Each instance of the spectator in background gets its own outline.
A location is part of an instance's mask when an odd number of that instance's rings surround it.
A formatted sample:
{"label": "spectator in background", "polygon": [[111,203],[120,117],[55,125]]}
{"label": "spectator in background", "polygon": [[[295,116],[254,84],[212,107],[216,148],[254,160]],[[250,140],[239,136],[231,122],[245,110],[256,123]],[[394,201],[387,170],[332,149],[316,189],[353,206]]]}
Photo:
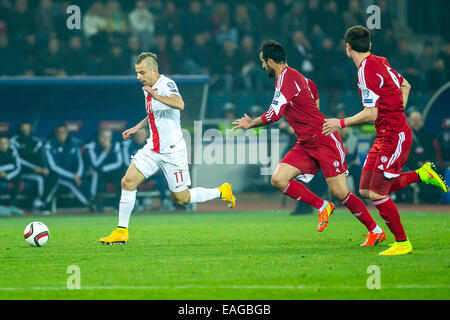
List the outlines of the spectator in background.
{"label": "spectator in background", "polygon": [[423,48],[423,51],[418,60],[421,73],[425,73],[425,74],[431,70],[436,59],[436,55],[433,49],[433,45],[431,41],[426,41]]}
{"label": "spectator in background", "polygon": [[44,200],[48,209],[53,198],[56,192],[62,187],[70,189],[74,196],[84,205],[88,205],[88,201],[81,188],[83,180],[82,179],[84,169],[84,165],[81,153],[79,148],[75,141],[69,135],[69,131],[66,124],[60,123],[55,126],[55,137],[49,140],[44,147],[45,157],[50,170],[50,174],[46,183],[46,190],[44,193]]}
{"label": "spectator in background", "polygon": [[264,12],[261,19],[262,23],[258,23],[257,25],[259,36],[261,40],[276,39],[281,33],[281,24],[278,15],[277,6],[275,2],[269,1],[264,4]]}
{"label": "spectator in background", "polygon": [[346,30],[347,29],[353,26],[358,25],[364,25],[365,23],[364,10],[362,10],[360,6],[360,2],[357,0],[350,0],[349,4],[349,8],[342,14],[342,18],[344,22],[344,26]]}
{"label": "spectator in background", "polygon": [[87,59],[87,54],[83,46],[81,37],[77,35],[73,35],[69,41],[69,47],[65,58],[66,60],[67,71],[68,75],[86,75],[87,73],[86,63]]}
{"label": "spectator in background", "polygon": [[442,127],[442,131],[435,140],[435,144],[437,152],[437,158],[442,168],[445,169],[450,170],[450,118],[443,119]]}
{"label": "spectator in background", "polygon": [[114,45],[116,46],[111,47],[110,51],[103,60],[101,68],[101,74],[106,75],[124,75],[129,74],[129,62],[123,51],[122,47],[118,45]]}
{"label": "spectator in background", "polygon": [[188,58],[192,60],[193,64],[194,62],[200,70],[198,71],[201,73],[210,74],[210,66],[212,59],[211,54],[211,50],[207,42],[207,36],[203,33],[197,33],[194,37],[194,43],[190,46],[186,52]]}
{"label": "spectator in background", "polygon": [[109,0],[106,5],[105,13],[106,21],[106,33],[112,34],[116,37],[121,38],[123,34],[129,32],[129,27],[127,18],[123,10],[122,10],[120,2],[116,0]]}
{"label": "spectator in background", "polygon": [[90,208],[92,212],[96,211],[103,212],[104,199],[101,196],[101,191],[105,189],[106,182],[114,185],[114,192],[115,194],[114,203],[118,202],[120,198],[122,170],[123,160],[121,146],[119,142],[112,142],[112,131],[108,129],[100,129],[98,133],[96,141],[93,141],[85,145],[85,163],[87,172],[86,175],[90,176]]}
{"label": "spectator in background", "polygon": [[174,1],[167,1],[164,8],[164,11],[161,17],[157,22],[156,33],[158,35],[164,34],[168,38],[166,39],[171,39],[173,35],[179,33],[181,29],[181,24],[180,19],[176,5]]}
{"label": "spectator in background", "polygon": [[184,70],[184,63],[186,56],[186,54],[184,48],[184,40],[181,34],[175,34],[172,38],[171,40],[169,54],[171,68],[171,72],[174,74],[182,74]]}
{"label": "spectator in background", "polygon": [[[410,169],[414,170],[420,167],[428,161],[435,162],[436,160],[436,151],[434,147],[433,137],[423,129],[423,119],[421,113],[413,110],[409,115],[407,120],[412,130],[413,136],[413,141],[408,159],[406,165]],[[429,185],[421,183],[418,186],[420,190],[419,197],[423,202],[438,202],[440,197],[440,191]]]}
{"label": "spectator in background", "polygon": [[289,38],[289,34],[290,36],[294,30],[298,30],[304,33],[308,33],[308,28],[309,18],[305,15],[304,2],[296,1],[292,6],[292,10],[290,10],[284,14],[281,21],[282,27],[282,34],[277,37],[283,36],[285,40]]}
{"label": "spectator in background", "polygon": [[207,16],[203,13],[201,1],[197,0],[189,1],[188,10],[184,15],[182,19],[183,31],[183,35],[185,39],[186,43],[193,43],[198,34],[201,34],[207,42],[209,37],[209,33],[211,26],[208,24],[210,23]]}
{"label": "spectator in background", "polygon": [[[152,50],[152,52],[156,53],[158,58],[158,64],[160,69],[166,74],[172,74],[172,68],[169,51],[167,47],[167,38],[165,34],[161,34],[157,33],[155,39],[155,46]],[[133,65],[136,64],[134,60]]]}
{"label": "spectator in background", "polygon": [[339,66],[346,61],[342,55],[336,50],[336,46],[331,38],[327,37],[322,40],[322,47],[314,53],[314,70],[315,70],[313,78],[322,86],[324,93],[328,96],[329,104],[329,111],[333,114],[337,111],[333,109],[339,99],[340,91],[342,88],[342,75]]}
{"label": "spectator in background", "polygon": [[66,54],[62,51],[59,40],[55,38],[49,39],[47,51],[46,49],[41,57],[42,65],[41,67],[43,71],[42,73],[46,76],[59,76],[59,77],[67,75],[66,66],[67,61],[66,60]]}
{"label": "spectator in background", "polygon": [[450,41],[447,41],[442,52],[438,55],[438,58],[442,59],[444,64],[445,72],[445,79],[446,77],[447,81],[450,81]]}
{"label": "spectator in background", "polygon": [[326,15],[324,11],[320,6],[320,4],[319,0],[308,0],[308,5],[306,11],[306,15],[308,18],[308,28],[307,30],[308,34],[311,33],[313,25],[316,24],[320,26],[322,26],[331,22],[324,20],[326,19]]}
{"label": "spectator in background", "polygon": [[233,18],[233,24],[236,28],[238,33],[238,36],[241,37],[245,34],[253,34],[254,30],[254,24],[249,14],[248,7],[247,5],[243,4],[238,4],[235,8],[235,10]]}
{"label": "spectator in background", "polygon": [[225,92],[231,94],[234,84],[236,77],[240,72],[241,68],[240,63],[240,59],[238,53],[236,52],[238,47],[235,43],[230,40],[225,40],[222,45],[221,50],[216,53],[217,59],[214,59],[213,64],[213,69],[212,73],[219,81],[223,82]]}
{"label": "spectator in background", "polygon": [[11,76],[15,75],[16,60],[12,49],[10,46],[9,41],[7,34],[0,34],[0,62],[1,60],[0,67],[0,76]]}
{"label": "spectator in background", "polygon": [[37,185],[37,196],[32,203],[32,207],[39,210],[43,208],[44,204],[43,200],[45,187],[45,181],[49,174],[49,171],[44,164],[43,151],[43,146],[44,144],[42,140],[32,135],[32,128],[30,123],[24,122],[19,125],[16,135],[11,138],[11,144],[17,151],[20,158],[20,163],[22,168],[21,173],[21,180],[26,181],[31,181]]}
{"label": "spectator in background", "polygon": [[[17,201],[17,197],[19,192],[20,184],[20,179],[21,165],[19,156],[17,150],[12,146],[11,146],[9,137],[6,135],[0,135],[0,181],[2,193],[10,194],[9,206],[10,204],[10,211],[12,214],[16,214],[20,215],[24,213],[23,210],[16,207]],[[8,191],[9,187],[9,183],[12,183],[12,189]]]}
{"label": "spectator in background", "polygon": [[[54,3],[55,7],[55,14],[53,18],[53,25],[56,27],[53,29],[53,33],[56,33],[56,37],[62,41],[68,42],[70,38],[74,35],[78,35],[83,37],[83,30],[71,30],[66,27],[68,15],[67,10],[68,7],[74,3],[68,1],[58,2],[58,3]],[[82,23],[85,17],[83,10],[88,7],[81,5],[82,15],[83,13],[82,19]]]}
{"label": "spectator in background", "polygon": [[126,73],[133,75],[135,74],[134,66],[138,55],[143,51],[140,45],[139,37],[133,36],[129,38],[128,39],[126,55],[126,58],[128,62],[128,72]]}
{"label": "spectator in background", "polygon": [[301,31],[295,31],[292,35],[290,44],[286,47],[286,53],[289,63],[289,65],[295,69],[300,71],[307,77],[311,76],[314,69],[312,62],[313,59],[312,48],[311,44]]}
{"label": "spectator in background", "polygon": [[225,40],[229,40],[236,43],[238,38],[237,29],[233,28],[231,21],[230,9],[228,4],[224,2],[217,2],[214,7],[211,17],[213,32],[214,37],[217,44],[221,46]]}
{"label": "spectator in background", "polygon": [[154,45],[155,21],[155,17],[148,9],[145,2],[141,0],[136,2],[135,7],[133,11],[129,13],[129,18],[131,30],[133,35],[138,38],[141,44],[143,51],[146,51]]}
{"label": "spectator in background", "polygon": [[331,0],[324,3],[324,23],[321,23],[322,29],[326,36],[330,37],[336,41],[342,38],[342,34],[344,34],[344,24],[342,19],[339,13],[338,5],[336,0]]}
{"label": "spectator in background", "polygon": [[48,39],[50,35],[54,30],[54,18],[52,4],[52,0],[41,0],[39,6],[35,11],[35,15],[37,30],[38,32]]}
{"label": "spectator in background", "polygon": [[256,59],[257,55],[255,53],[258,51],[255,47],[253,37],[249,35],[244,35],[241,39],[241,43],[240,52],[239,56],[241,60],[240,65],[242,66],[241,73],[247,92],[253,92],[255,89],[254,82],[255,84],[255,79],[258,75],[259,65],[260,61]]}
{"label": "spectator in background", "polygon": [[[35,76],[38,69],[39,60],[39,56],[37,53],[40,49],[37,43],[37,37],[35,33],[31,32],[26,34],[23,42],[20,48],[20,57],[21,59],[19,64],[21,69],[21,74],[28,76]],[[1,59],[3,61],[7,61],[2,59]]]}
{"label": "spectator in background", "polygon": [[446,76],[446,68],[443,57],[439,57],[434,60],[432,67],[426,74],[426,81],[424,89],[431,95],[435,93],[440,88],[449,80]]}
{"label": "spectator in background", "polygon": [[416,59],[414,55],[409,48],[409,44],[407,39],[402,38],[397,42],[398,49],[392,57],[392,65],[396,66],[398,72],[408,80],[412,87],[416,87],[419,82],[419,75],[418,64]]}
{"label": "spectator in background", "polygon": [[9,20],[10,25],[8,25],[8,30],[14,30],[14,39],[11,40],[15,43],[20,43],[25,35],[31,32],[36,30],[35,20],[32,12],[29,8],[27,0],[16,0],[14,6],[11,16]]}
{"label": "spectator in background", "polygon": [[88,39],[96,35],[100,32],[106,29],[107,24],[104,11],[104,4],[100,1],[95,1],[91,6],[88,11],[84,16],[82,29],[86,38]]}

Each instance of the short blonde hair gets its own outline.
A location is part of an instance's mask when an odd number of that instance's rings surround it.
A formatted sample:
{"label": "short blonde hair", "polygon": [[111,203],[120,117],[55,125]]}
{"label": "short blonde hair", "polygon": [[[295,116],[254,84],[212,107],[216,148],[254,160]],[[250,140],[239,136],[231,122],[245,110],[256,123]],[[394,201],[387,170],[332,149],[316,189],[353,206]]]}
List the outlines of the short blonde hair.
{"label": "short blonde hair", "polygon": [[147,60],[147,66],[151,68],[152,69],[158,68],[158,61],[157,56],[155,53],[149,52],[143,52],[137,57],[136,64],[140,64],[142,61]]}

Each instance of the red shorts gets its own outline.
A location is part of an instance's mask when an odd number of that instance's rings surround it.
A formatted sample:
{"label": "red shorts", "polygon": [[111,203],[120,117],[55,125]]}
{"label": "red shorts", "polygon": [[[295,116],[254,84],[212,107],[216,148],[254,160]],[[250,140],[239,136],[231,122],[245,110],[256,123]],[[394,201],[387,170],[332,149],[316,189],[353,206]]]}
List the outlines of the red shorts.
{"label": "red shorts", "polygon": [[338,133],[334,133],[329,136],[321,135],[316,139],[303,143],[297,143],[294,148],[289,151],[281,161],[299,169],[302,173],[298,178],[306,183],[312,180],[312,179],[319,169],[322,169],[325,178],[333,177],[343,173],[348,173],[345,157],[344,149],[340,135]]}
{"label": "red shorts", "polygon": [[370,150],[364,164],[360,185],[360,189],[365,190],[370,190],[381,195],[389,195],[391,187],[394,182],[395,178],[399,176],[408,158],[413,140],[411,128],[407,127],[402,131],[398,132],[390,131],[386,131],[376,137],[374,144]]}

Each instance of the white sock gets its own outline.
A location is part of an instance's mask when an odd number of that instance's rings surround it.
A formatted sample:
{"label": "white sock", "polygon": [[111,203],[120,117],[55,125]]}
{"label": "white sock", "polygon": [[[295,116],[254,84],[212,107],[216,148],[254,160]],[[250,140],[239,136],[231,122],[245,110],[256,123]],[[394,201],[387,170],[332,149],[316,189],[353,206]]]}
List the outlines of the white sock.
{"label": "white sock", "polygon": [[126,190],[122,189],[120,202],[119,209],[119,221],[118,225],[119,227],[128,228],[128,226],[132,210],[133,210],[135,203],[137,190],[131,191]]}
{"label": "white sock", "polygon": [[328,201],[324,200],[324,202],[322,206],[319,210],[320,212],[324,210],[328,205]]}
{"label": "white sock", "polygon": [[376,233],[374,234],[378,234],[382,232],[382,229],[377,225],[371,232]]}
{"label": "white sock", "polygon": [[209,189],[207,188],[198,187],[196,188],[189,189],[190,195],[190,203],[198,203],[207,201],[220,197],[221,193],[219,189],[217,188],[211,188]]}

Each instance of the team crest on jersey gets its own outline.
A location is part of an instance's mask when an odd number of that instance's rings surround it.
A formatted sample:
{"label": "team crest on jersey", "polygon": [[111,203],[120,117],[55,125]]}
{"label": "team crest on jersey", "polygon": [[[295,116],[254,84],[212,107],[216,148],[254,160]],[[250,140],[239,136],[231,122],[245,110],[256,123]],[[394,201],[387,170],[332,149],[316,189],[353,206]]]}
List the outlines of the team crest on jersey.
{"label": "team crest on jersey", "polygon": [[276,91],[274,95],[274,100],[276,100],[280,95],[281,94],[280,91]]}
{"label": "team crest on jersey", "polygon": [[370,94],[368,89],[363,89],[362,91],[363,97],[366,98],[364,99],[369,98],[369,94]]}
{"label": "team crest on jersey", "polygon": [[335,167],[339,167],[339,163],[336,159],[336,162],[335,160],[333,164]]}
{"label": "team crest on jersey", "polygon": [[382,156],[381,158],[381,162],[384,163],[388,162],[387,161],[387,157],[386,156]]}

